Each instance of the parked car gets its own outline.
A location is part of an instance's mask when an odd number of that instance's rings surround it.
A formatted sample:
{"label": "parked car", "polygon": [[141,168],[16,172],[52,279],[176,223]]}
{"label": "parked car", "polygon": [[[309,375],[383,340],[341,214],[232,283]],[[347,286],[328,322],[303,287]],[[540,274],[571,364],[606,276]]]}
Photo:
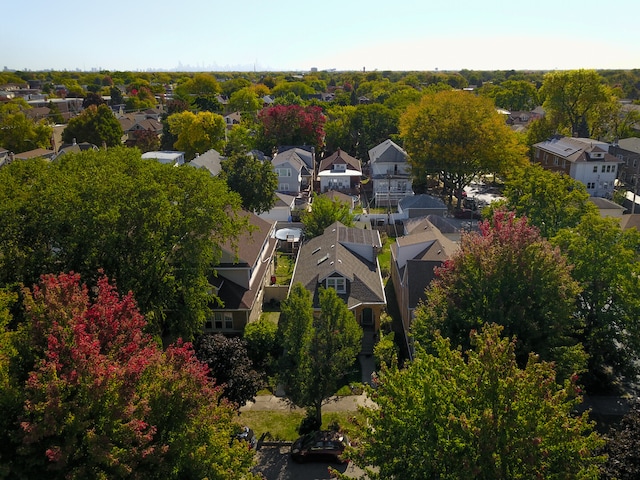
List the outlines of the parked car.
{"label": "parked car", "polygon": [[346,447],[350,445],[348,437],[344,433],[333,431],[315,431],[303,436],[299,438],[292,444],[291,451],[291,456],[293,460],[297,462],[312,461],[334,461],[340,463],[346,463],[342,456]]}
{"label": "parked car", "polygon": [[481,220],[482,218],[481,212],[478,210],[465,209],[459,208],[454,209],[454,217],[460,219],[472,219]]}
{"label": "parked car", "polygon": [[257,445],[257,438],[254,433],[252,429],[244,425],[240,433],[236,434],[235,438],[238,440],[245,441],[247,442],[250,449],[255,449]]}

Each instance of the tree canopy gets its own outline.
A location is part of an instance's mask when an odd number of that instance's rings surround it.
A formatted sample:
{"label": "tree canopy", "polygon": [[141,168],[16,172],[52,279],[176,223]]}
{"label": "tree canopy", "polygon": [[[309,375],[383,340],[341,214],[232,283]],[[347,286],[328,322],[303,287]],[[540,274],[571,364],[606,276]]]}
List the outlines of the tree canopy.
{"label": "tree canopy", "polygon": [[557,131],[563,131],[569,136],[575,135],[585,138],[590,138],[601,122],[609,119],[606,114],[609,105],[616,103],[611,91],[606,85],[603,78],[594,70],[579,69],[567,71],[550,72],[545,75],[539,94],[547,114],[552,119]]}
{"label": "tree canopy", "polygon": [[305,236],[308,239],[321,235],[325,228],[338,221],[347,226],[352,226],[354,217],[350,210],[349,205],[337,199],[332,199],[324,195],[314,195],[311,210],[302,212],[301,219],[304,226]]}
{"label": "tree canopy", "polygon": [[0,170],[0,286],[31,285],[45,272],[78,271],[91,286],[99,269],[117,281],[120,288],[134,292],[141,310],[156,333],[166,338],[182,337],[190,339],[201,330],[208,314],[211,298],[209,279],[221,254],[220,246],[237,236],[247,223],[235,214],[240,208],[239,196],[229,192],[225,182],[200,169],[177,168],[141,158],[138,150],[121,148],[64,155],[51,164],[37,159],[13,163]]}
{"label": "tree canopy", "polygon": [[246,342],[240,338],[228,338],[221,334],[203,334],[196,339],[194,346],[197,358],[208,366],[209,370],[208,374],[215,384],[221,386],[221,396],[239,406],[244,406],[247,401],[254,399],[263,382],[259,373],[254,369],[252,361],[248,356]]}
{"label": "tree canopy", "polygon": [[334,395],[354,363],[361,348],[362,331],[355,318],[333,288],[320,288],[319,294],[320,312],[319,316],[314,316],[311,293],[298,283],[293,285],[290,295],[282,304],[282,313],[279,324],[279,336],[282,340],[283,351],[278,377],[284,387],[288,399],[296,406],[308,408],[313,415],[319,427],[322,423],[322,406],[330,397]]}
{"label": "tree canopy", "polygon": [[409,105],[400,119],[400,135],[403,141],[414,180],[424,184],[429,175],[438,175],[452,192],[460,191],[476,176],[481,173],[505,173],[515,166],[526,162],[524,146],[519,143],[514,133],[506,124],[502,115],[497,112],[492,101],[486,98],[473,95],[463,91],[442,91],[423,96],[419,104]]}
{"label": "tree canopy", "polygon": [[273,164],[267,161],[261,161],[251,155],[243,154],[238,154],[221,161],[221,176],[227,183],[230,189],[238,193],[242,200],[242,207],[246,210],[259,214],[271,210],[275,204],[276,200],[275,193],[278,187],[278,176],[273,168]]}
{"label": "tree canopy", "polygon": [[0,478],[40,478],[67,479],[100,478],[178,479],[207,477],[220,479],[253,478],[249,472],[253,457],[244,445],[230,441],[235,432],[235,408],[220,397],[220,389],[212,384],[207,374],[207,367],[198,361],[190,345],[179,342],[164,350],[144,331],[145,319],[137,310],[132,294],[121,297],[105,277],[100,277],[91,295],[77,274],[45,275],[37,286],[23,292],[28,321],[21,325],[14,338],[15,350],[8,350],[3,343],[0,358],[8,354],[12,364],[24,367],[9,370],[16,387],[13,408],[3,411],[12,416],[0,456]]}
{"label": "tree canopy", "polygon": [[259,147],[265,152],[270,152],[278,146],[291,146],[310,145],[315,147],[317,153],[321,151],[325,135],[324,126],[326,119],[321,109],[315,106],[303,107],[299,105],[280,105],[263,109],[258,114],[258,122],[260,126]]}
{"label": "tree canopy", "polygon": [[63,133],[63,141],[71,144],[74,140],[79,143],[86,142],[102,147],[104,143],[107,147],[114,147],[122,144],[123,129],[111,110],[106,104],[99,105],[91,105],[74,118],[70,119]]}
{"label": "tree canopy", "polygon": [[52,127],[44,120],[35,121],[28,117],[25,112],[29,107],[25,102],[19,101],[15,101],[0,104],[0,146],[11,152],[19,153],[40,148],[51,148],[51,139],[53,131]]}
{"label": "tree canopy", "polygon": [[379,376],[378,389],[369,391],[376,406],[360,409],[365,418],[358,422],[356,447],[347,455],[373,479],[417,480],[427,478],[468,478],[492,480],[522,478],[571,479],[597,479],[604,457],[597,453],[603,442],[593,428],[587,413],[575,414],[575,408],[581,400],[574,378],[558,385],[552,364],[538,361],[535,355],[530,356],[524,368],[517,365],[515,340],[501,337],[501,327],[491,324],[479,332],[471,331],[471,348],[463,352],[439,335],[435,337],[433,355],[420,351],[404,370],[384,369]]}
{"label": "tree canopy", "polygon": [[602,389],[606,390],[623,378],[635,378],[639,371],[640,359],[640,284],[640,264],[638,256],[640,249],[640,234],[636,229],[622,230],[618,219],[601,217],[597,212],[584,216],[577,226],[560,230],[552,242],[560,247],[572,265],[571,276],[582,286],[576,304],[578,315],[585,320],[579,338],[589,356],[588,367],[589,375],[586,382],[588,390],[598,392]]}
{"label": "tree canopy", "polygon": [[552,238],[560,229],[575,227],[584,215],[597,210],[594,204],[589,201],[589,195],[583,183],[568,176],[547,170],[540,165],[529,165],[516,169],[506,177],[504,195],[507,199],[506,208],[514,212],[521,217],[526,217],[529,223],[537,227],[544,238]]}
{"label": "tree canopy", "polygon": [[480,233],[471,233],[463,236],[459,251],[436,271],[436,277],[427,289],[425,302],[417,308],[412,330],[415,341],[427,348],[438,330],[454,344],[468,349],[469,332],[490,321],[504,327],[505,335],[517,337],[517,356],[522,365],[531,353],[539,354],[544,361],[557,361],[565,376],[584,369],[584,357],[572,336],[581,326],[574,316],[578,284],[572,279],[566,259],[547,241],[541,238],[537,229],[511,212],[496,211],[492,219],[480,223]]}
{"label": "tree canopy", "polygon": [[190,111],[184,111],[179,113],[174,113],[167,118],[170,133],[176,137],[174,144],[174,148],[185,152],[185,157],[189,160],[193,159],[197,154],[202,154],[213,148],[219,152],[223,151],[226,127],[224,119],[221,115],[208,111],[200,112],[196,114]]}

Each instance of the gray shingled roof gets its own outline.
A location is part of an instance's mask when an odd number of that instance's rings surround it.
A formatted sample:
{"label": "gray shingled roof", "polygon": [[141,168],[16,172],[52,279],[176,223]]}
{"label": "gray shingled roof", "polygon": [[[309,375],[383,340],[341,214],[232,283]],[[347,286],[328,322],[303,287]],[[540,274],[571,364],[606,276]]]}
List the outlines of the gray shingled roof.
{"label": "gray shingled roof", "polygon": [[407,153],[399,146],[391,140],[388,139],[368,151],[371,162],[392,163],[401,163],[406,161],[407,157]]}
{"label": "gray shingled roof", "polygon": [[337,221],[325,229],[324,234],[314,238],[301,246],[293,278],[292,283],[300,282],[314,295],[314,306],[318,307],[318,289],[327,277],[338,275],[348,279],[347,293],[340,295],[349,308],[368,303],[377,304],[386,302],[383,285],[376,254],[381,245],[379,234],[376,230],[365,230],[351,227],[347,227]]}

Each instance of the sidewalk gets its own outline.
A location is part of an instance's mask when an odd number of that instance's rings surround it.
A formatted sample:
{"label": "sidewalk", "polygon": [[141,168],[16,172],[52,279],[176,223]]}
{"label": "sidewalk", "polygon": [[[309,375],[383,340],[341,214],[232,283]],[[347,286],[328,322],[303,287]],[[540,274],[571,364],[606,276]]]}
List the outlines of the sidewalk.
{"label": "sidewalk", "polygon": [[[240,412],[247,411],[291,411],[302,410],[291,406],[282,398],[271,395],[260,395],[256,397],[254,402],[249,402],[244,406],[240,408]],[[329,403],[325,404],[322,408],[323,412],[357,411],[358,406],[365,406],[369,407],[375,404],[365,395],[356,395],[340,397],[333,397]]]}

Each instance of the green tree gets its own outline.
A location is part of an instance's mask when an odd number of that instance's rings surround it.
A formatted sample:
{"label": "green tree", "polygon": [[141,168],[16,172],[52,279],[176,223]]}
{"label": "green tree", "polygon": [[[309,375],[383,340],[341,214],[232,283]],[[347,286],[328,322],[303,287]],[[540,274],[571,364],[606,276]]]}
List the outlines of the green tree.
{"label": "green tree", "polygon": [[414,340],[426,347],[435,338],[438,331],[450,339],[453,345],[461,345],[464,349],[469,348],[469,332],[480,327],[487,322],[494,322],[504,327],[505,335],[517,337],[517,357],[523,365],[531,353],[539,354],[544,361],[556,360],[565,375],[584,369],[585,355],[580,356],[581,348],[571,337],[581,326],[574,316],[578,285],[571,277],[566,259],[543,238],[535,227],[527,225],[526,219],[517,219],[512,212],[496,211],[491,220],[480,223],[480,233],[469,233],[462,238],[459,251],[438,270],[436,277],[427,290],[425,302],[417,308],[412,330]]}
{"label": "green tree", "polygon": [[299,407],[308,408],[318,425],[322,425],[322,407],[338,389],[354,363],[361,348],[362,330],[344,302],[332,288],[319,290],[320,315],[314,316],[311,294],[299,283],[293,285],[290,295],[283,303],[279,334],[284,349],[279,372],[279,379],[283,385],[288,399],[291,403]]}
{"label": "green tree", "polygon": [[321,235],[325,228],[338,221],[347,226],[353,225],[354,216],[350,211],[348,204],[322,195],[314,195],[311,210],[302,212],[301,220],[304,225],[305,237],[308,239]]}
{"label": "green tree", "polygon": [[210,382],[206,366],[199,362],[189,344],[178,343],[163,351],[150,335],[144,333],[145,319],[137,310],[131,293],[122,298],[104,276],[99,280],[91,296],[86,285],[81,285],[78,274],[62,274],[58,276],[44,276],[33,291],[24,290],[24,301],[28,319],[19,333],[19,349],[32,357],[14,360],[32,364],[22,383],[24,399],[20,414],[7,433],[15,442],[14,455],[0,458],[7,478],[39,478],[45,476],[56,479],[109,478],[217,478],[221,479],[253,478],[249,472],[253,457],[246,447],[228,441],[234,433],[235,408],[220,398],[220,389]]}
{"label": "green tree", "polygon": [[15,162],[0,170],[0,287],[35,283],[41,274],[53,271],[76,271],[90,284],[94,284],[99,269],[117,280],[121,289],[133,292],[153,331],[165,339],[181,337],[190,340],[201,331],[209,312],[212,299],[209,280],[221,255],[220,246],[233,239],[246,227],[246,221],[235,214],[240,208],[239,196],[229,191],[225,182],[200,169],[176,168],[153,161],[141,159],[139,151],[122,147],[63,156],[51,163],[38,160]]}
{"label": "green tree", "polygon": [[600,217],[596,212],[583,217],[579,224],[572,228],[562,229],[552,240],[568,258],[573,267],[571,275],[582,286],[576,304],[579,315],[585,320],[579,338],[589,356],[587,386],[591,391],[609,388],[622,377],[633,378],[637,375],[640,356],[640,299],[638,295],[640,288],[640,263],[637,256],[640,251],[640,234],[636,229],[622,230],[617,219]]}
{"label": "green tree", "polygon": [[42,120],[36,122],[30,118],[25,114],[25,110],[31,108],[24,102],[8,102],[0,105],[0,145],[7,150],[16,153],[20,153],[38,148],[50,148],[53,129],[46,121]]}
{"label": "green tree", "polygon": [[104,143],[108,147],[114,147],[122,144],[123,129],[108,105],[102,104],[98,106],[91,105],[80,114],[70,120],[62,135],[63,141],[71,144],[74,140],[79,143],[86,142],[93,144],[101,148]]}
{"label": "green tree", "polygon": [[354,115],[357,107],[349,105],[347,106],[333,105],[328,108],[326,113],[327,121],[325,125],[325,136],[326,150],[329,152],[334,152],[339,148],[348,152],[355,152],[359,139],[356,131],[352,129]]}
{"label": "green tree", "polygon": [[546,238],[552,238],[560,229],[575,227],[585,214],[597,211],[595,205],[589,201],[589,196],[583,183],[573,179],[567,175],[555,173],[545,169],[539,165],[528,165],[521,168],[515,169],[507,178],[505,184],[504,195],[507,199],[506,208],[515,212],[519,217],[526,217],[530,224],[534,225],[539,229],[542,236]]}
{"label": "green tree", "polygon": [[256,113],[262,106],[262,99],[257,97],[255,90],[251,87],[246,87],[232,93],[228,104],[230,111],[238,111],[244,113]]}
{"label": "green tree", "polygon": [[[400,119],[400,135],[404,142],[404,147],[408,154],[414,180],[418,183],[425,183],[428,175],[439,175],[450,190],[450,202],[453,192],[461,191],[476,176],[481,173],[504,173],[511,170],[514,166],[526,162],[524,148],[518,141],[514,133],[505,123],[503,118],[496,110],[491,100],[460,91],[442,91],[437,93],[425,95],[419,105],[410,105]],[[458,207],[461,200],[458,196]]]}
{"label": "green tree", "polygon": [[515,342],[501,336],[501,328],[491,324],[480,333],[472,332],[471,341],[474,349],[463,352],[438,335],[433,345],[434,354],[421,351],[405,369],[384,369],[379,378],[379,388],[369,391],[376,406],[361,409],[364,419],[358,423],[357,446],[347,455],[358,465],[365,469],[370,479],[390,479],[415,480],[429,478],[513,479],[518,478],[575,479],[597,479],[604,457],[596,453],[604,443],[594,430],[586,412],[577,415],[574,410],[581,401],[578,388],[573,380],[568,380],[562,385],[557,384],[552,364],[538,361],[536,356],[531,355],[522,369],[516,361]]}
{"label": "green tree", "polygon": [[301,98],[306,99],[310,95],[315,94],[315,89],[303,82],[284,82],[275,86],[271,89],[271,93],[276,97],[281,97],[287,95],[288,93],[292,93]]}
{"label": "green tree", "polygon": [[278,176],[270,162],[263,162],[250,155],[235,155],[221,161],[221,176],[227,183],[230,189],[241,196],[243,209],[259,214],[271,210],[275,204],[276,200],[275,193],[278,187]]}
{"label": "green tree", "polygon": [[538,104],[538,93],[535,84],[529,81],[523,80],[507,80],[498,85],[484,86],[480,89],[480,93],[491,98],[498,107],[514,111],[529,111],[535,108]]}
{"label": "green tree", "polygon": [[185,152],[185,157],[190,160],[194,158],[197,152],[202,154],[211,149],[223,152],[226,125],[222,116],[208,111],[202,112],[195,114],[189,111],[172,114],[167,119],[170,133],[177,138],[174,144],[175,148]]}
{"label": "green tree", "polygon": [[225,147],[225,156],[230,157],[236,155],[245,155],[255,148],[256,141],[254,133],[256,132],[251,123],[243,119],[241,124],[233,126],[227,133],[227,141]]}
{"label": "green tree", "polygon": [[262,318],[256,322],[252,322],[245,326],[243,337],[247,345],[247,353],[254,365],[259,371],[263,372],[268,376],[275,374],[275,362],[279,355],[281,349],[277,323],[268,319]]}
{"label": "green tree", "polygon": [[221,92],[221,88],[216,79],[213,75],[205,73],[198,73],[186,79],[177,86],[175,90],[175,96],[188,102],[190,98],[203,95],[214,95]]}
{"label": "green tree", "polygon": [[357,158],[368,160],[368,152],[370,148],[383,142],[389,138],[397,136],[398,132],[398,117],[397,113],[384,105],[376,104],[365,104],[356,106],[352,121],[350,130],[354,135],[356,139],[356,143],[353,150]]}
{"label": "green tree", "polygon": [[610,90],[605,84],[602,77],[594,70],[579,69],[568,71],[550,72],[545,75],[539,94],[546,112],[551,118],[557,130],[572,136],[576,135],[585,138],[590,138],[594,130],[598,128],[598,112],[607,104],[616,102]]}

